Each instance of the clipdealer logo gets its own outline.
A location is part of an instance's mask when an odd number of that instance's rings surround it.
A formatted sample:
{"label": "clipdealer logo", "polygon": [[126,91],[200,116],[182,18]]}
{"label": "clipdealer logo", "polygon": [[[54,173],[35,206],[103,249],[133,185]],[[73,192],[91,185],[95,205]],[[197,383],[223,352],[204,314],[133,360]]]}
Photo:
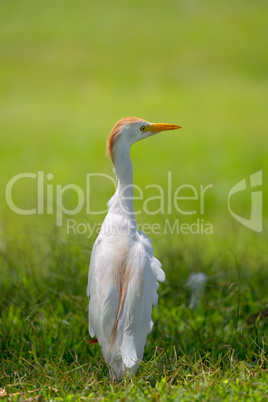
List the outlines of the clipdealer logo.
{"label": "clipdealer logo", "polygon": [[240,223],[246,227],[254,231],[258,232],[262,232],[262,191],[260,188],[262,185],[262,169],[250,175],[249,179],[251,191],[251,204],[250,217],[251,218],[247,219],[241,216],[234,212],[231,208],[230,201],[233,195],[247,189],[246,179],[245,178],[233,186],[229,192],[228,197],[228,208],[231,215]]}
{"label": "clipdealer logo", "polygon": [[[36,173],[30,172],[20,173],[12,177],[8,182],[6,186],[5,196],[8,207],[15,213],[21,215],[47,214],[55,216],[57,226],[63,226],[64,216],[75,216],[85,208],[87,215],[99,215],[107,213],[107,208],[103,210],[94,210],[91,204],[91,194],[94,194],[93,183],[96,179],[99,185],[100,180],[107,179],[116,190],[117,183],[114,177],[103,173],[90,173],[86,175],[85,191],[79,186],[75,184],[60,185],[51,183],[55,176],[51,173],[46,173],[41,170]],[[149,196],[137,185],[133,186],[135,194],[132,199],[142,201],[142,209],[134,211],[136,215],[143,212],[149,215],[164,214],[170,215],[175,212],[182,216],[200,216],[193,224],[193,228],[186,222],[176,219],[172,226],[168,219],[167,226],[171,232],[186,234],[190,233],[201,234],[213,234],[213,225],[204,220],[206,195],[213,188],[213,184],[194,186],[190,184],[183,184],[176,188],[172,188],[172,171],[167,173],[167,184],[166,191],[156,183],[145,186],[145,191],[150,192],[150,189],[154,189],[154,193]],[[228,210],[232,217],[241,224],[251,230],[258,232],[262,232],[262,170],[250,175],[249,180],[251,192],[251,206],[249,219],[236,213],[231,206],[231,200],[234,195],[247,189],[247,182],[245,178],[234,185],[229,192],[227,198]],[[25,209],[19,204],[15,202],[16,185],[30,179],[33,182],[37,196],[33,208]],[[76,195],[77,203],[72,209],[66,207],[64,199],[70,191]],[[70,218],[66,228],[75,231],[79,227],[82,232],[81,224]],[[93,233],[94,229],[85,229]]]}

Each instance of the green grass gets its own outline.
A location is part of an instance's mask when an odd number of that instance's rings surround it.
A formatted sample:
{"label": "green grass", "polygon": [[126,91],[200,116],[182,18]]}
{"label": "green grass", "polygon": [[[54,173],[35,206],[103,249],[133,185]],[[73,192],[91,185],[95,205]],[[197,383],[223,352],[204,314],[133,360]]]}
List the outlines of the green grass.
{"label": "green grass", "polygon": [[[268,7],[265,1],[238,0],[234,1],[135,1],[100,2],[55,0],[0,2],[0,315],[0,388],[13,400],[57,399],[134,400],[262,400],[267,398],[267,291],[268,145],[267,19]],[[90,253],[96,235],[66,233],[68,215],[63,218],[63,227],[55,229],[56,214],[21,216],[11,211],[6,202],[5,189],[13,175],[23,172],[54,174],[52,181],[45,179],[45,195],[48,183],[53,186],[53,207],[56,203],[56,186],[74,183],[86,192],[86,174],[91,173],[113,174],[111,163],[105,156],[105,142],[110,129],[118,118],[133,114],[149,120],[180,124],[184,129],[137,143],[132,151],[135,183],[140,186],[146,199],[159,195],[156,189],[147,189],[146,185],[157,184],[163,188],[165,195],[164,211],[155,215],[137,214],[138,223],[160,224],[160,233],[147,233],[152,239],[156,255],[162,263],[168,279],[159,288],[159,305],[153,310],[154,328],[147,341],[144,360],[135,378],[111,384],[98,345],[89,343],[86,290]],[[227,205],[228,192],[236,183],[259,170],[263,171],[263,231],[257,233],[241,225],[231,217]],[[200,201],[180,203],[184,210],[198,210],[191,216],[184,216],[174,209],[168,213],[168,170],[172,173],[172,198],[179,185],[190,184],[198,188],[211,184],[213,188],[206,194],[204,214],[200,213]],[[164,234],[164,219],[190,224],[201,218],[213,225],[213,235]],[[209,277],[201,307],[195,313],[189,307],[189,290],[186,285],[190,273],[202,271]],[[36,181],[27,179],[14,187],[14,201],[24,209],[36,208],[38,195]],[[95,181],[90,195],[92,205],[103,209],[114,190],[108,181]],[[250,190],[233,199],[233,210],[249,219]],[[106,214],[88,215],[85,207],[74,218],[79,223],[100,224]],[[66,208],[74,208],[78,199],[70,191],[64,198]],[[143,209],[144,201],[135,200],[135,210]],[[156,198],[148,206],[157,209],[159,204]]]}
{"label": "green grass", "polygon": [[[1,311],[2,315],[0,331],[1,385],[8,394],[26,397],[37,396],[75,400],[91,398],[98,400],[138,399],[163,400],[202,398],[208,400],[233,400],[253,397],[260,401],[267,396],[267,318],[262,314],[267,296],[267,277],[265,267],[260,266],[251,273],[251,264],[245,260],[237,262],[231,252],[225,256],[202,265],[202,269],[209,277],[204,298],[198,310],[194,312],[188,307],[189,293],[186,283],[189,271],[195,271],[199,255],[191,256],[189,249],[171,248],[167,251],[164,247],[160,256],[166,269],[167,281],[160,288],[160,303],[154,310],[153,317],[155,325],[147,341],[144,360],[135,378],[112,384],[98,345],[89,343],[87,324],[87,301],[85,295],[89,249],[72,243],[62,243],[53,232],[50,246],[43,255],[37,242],[29,238],[22,244],[11,242],[2,256],[4,260],[1,271],[10,273],[1,283]],[[226,268],[221,272],[221,264]]]}

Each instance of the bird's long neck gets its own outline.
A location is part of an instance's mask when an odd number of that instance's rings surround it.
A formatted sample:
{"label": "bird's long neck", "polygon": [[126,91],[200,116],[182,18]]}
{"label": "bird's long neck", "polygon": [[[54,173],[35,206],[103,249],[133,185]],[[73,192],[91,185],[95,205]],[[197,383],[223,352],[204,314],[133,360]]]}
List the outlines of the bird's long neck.
{"label": "bird's long neck", "polygon": [[118,180],[118,185],[115,195],[114,193],[113,201],[111,206],[111,210],[116,213],[118,213],[125,216],[132,221],[132,223],[136,225],[136,221],[134,212],[133,201],[133,172],[131,160],[129,151],[120,155],[120,157],[115,155],[113,163],[114,163],[114,169],[116,176]]}

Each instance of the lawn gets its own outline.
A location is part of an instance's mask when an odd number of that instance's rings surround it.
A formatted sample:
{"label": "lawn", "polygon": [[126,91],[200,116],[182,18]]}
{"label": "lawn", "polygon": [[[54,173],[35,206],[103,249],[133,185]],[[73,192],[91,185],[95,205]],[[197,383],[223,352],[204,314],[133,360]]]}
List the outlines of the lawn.
{"label": "lawn", "polygon": [[[267,2],[243,0],[227,1],[126,1],[109,2],[32,0],[10,2],[3,0],[0,4],[0,297],[0,399],[23,400],[164,400],[265,400],[268,395],[267,347],[268,231],[268,154],[268,103]],[[129,114],[153,121],[180,124],[181,130],[159,135],[135,144],[131,153],[134,171],[136,217],[141,229],[152,239],[156,257],[162,262],[167,279],[159,288],[159,305],[153,309],[154,328],[147,340],[144,359],[135,377],[111,384],[98,344],[91,344],[88,332],[86,286],[90,254],[99,226],[104,219],[106,204],[114,190],[112,163],[105,156],[105,141],[116,120]],[[262,212],[261,230],[243,225],[234,216],[250,221],[253,204],[249,176],[260,171],[262,180],[255,189],[259,194],[258,213]],[[196,311],[190,308],[189,274],[202,272],[208,277],[204,295]],[[247,188],[233,195],[228,204],[231,189],[244,178]],[[59,210],[56,203],[62,199],[66,214]],[[24,211],[34,210],[32,214],[19,214],[14,206]],[[83,193],[86,201],[77,209]],[[21,174],[12,188],[11,179]]]}

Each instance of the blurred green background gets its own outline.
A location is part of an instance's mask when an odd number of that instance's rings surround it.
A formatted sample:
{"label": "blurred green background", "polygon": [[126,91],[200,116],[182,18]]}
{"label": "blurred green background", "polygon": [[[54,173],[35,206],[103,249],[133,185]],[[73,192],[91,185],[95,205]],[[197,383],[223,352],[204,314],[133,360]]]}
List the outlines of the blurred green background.
{"label": "blurred green background", "polygon": [[[143,212],[136,216],[139,224],[160,224],[160,231],[150,231],[151,226],[141,227],[153,241],[155,255],[162,262],[167,279],[159,288],[159,305],[153,311],[154,328],[147,341],[145,356],[146,365],[140,369],[140,388],[133,381],[137,394],[129,400],[140,398],[139,389],[156,399],[160,397],[155,382],[165,377],[171,394],[179,383],[179,398],[184,398],[180,388],[189,389],[190,399],[215,400],[214,390],[222,386],[226,395],[235,398],[236,394],[228,390],[235,386],[241,389],[241,399],[245,398],[246,387],[253,386],[252,396],[265,389],[267,335],[268,195],[268,23],[268,2],[264,0],[188,0],[142,1],[0,0],[0,344],[0,384],[9,392],[25,392],[17,398],[34,399],[26,390],[37,390],[47,400],[55,387],[65,400],[69,392],[99,399],[112,393],[99,346],[89,344],[86,289],[90,252],[97,235],[94,224],[102,224],[105,213],[89,215],[85,207],[76,215],[63,217],[63,227],[56,228],[56,188],[76,184],[86,196],[88,174],[100,173],[113,176],[112,163],[105,155],[106,140],[115,122],[125,116],[137,116],[152,122],[164,122],[182,125],[182,130],[163,133],[134,145],[131,154],[134,171],[134,182],[144,192],[145,200],[135,200],[136,212],[144,207],[144,201],[159,195],[156,185],[164,190],[164,211],[153,215]],[[244,226],[232,217],[228,209],[228,193],[234,185],[245,179],[248,187],[231,198],[231,211],[249,220],[251,208],[250,175],[262,170],[263,184],[257,190],[263,192],[263,231],[256,232]],[[44,194],[38,194],[37,181],[29,178],[16,182],[12,198],[20,208],[31,209],[46,201],[50,193],[54,213],[23,216],[11,211],[4,194],[13,176],[24,172],[32,174],[44,173]],[[205,194],[204,213],[200,213],[200,199],[180,201],[181,209],[198,212],[184,216],[173,207],[169,215],[168,200],[181,185],[191,185],[200,193],[200,186],[212,186]],[[208,278],[203,303],[195,313],[188,307],[190,292],[187,280],[190,273],[202,271]],[[114,190],[112,182],[102,178],[93,182],[89,196],[92,208],[104,209]],[[165,219],[172,225],[179,220],[180,224],[194,224],[198,220],[212,225],[213,234],[165,233]],[[67,221],[71,218],[78,224],[89,224],[92,233],[67,233]],[[77,194],[70,190],[63,196],[64,208],[75,208],[78,201]],[[159,198],[147,203],[150,210],[159,210]],[[115,396],[118,400],[124,395],[119,382]],[[211,397],[204,398],[200,392],[205,385]],[[193,192],[186,187],[181,195],[192,196]],[[224,394],[217,391],[220,400]],[[168,189],[168,176],[172,187]]]}
{"label": "blurred green background", "polygon": [[[167,192],[167,173],[171,170],[173,191],[182,184],[190,184],[199,189],[200,185],[213,185],[205,200],[205,214],[188,217],[180,216],[173,208],[172,217],[166,213],[152,216],[143,213],[137,216],[138,222],[163,223],[165,218],[187,222],[201,218],[213,225],[214,235],[173,235],[167,240],[176,244],[190,241],[217,250],[220,243],[231,247],[236,254],[241,244],[243,251],[250,243],[265,259],[267,242],[268,100],[268,73],[267,30],[268,6],[266,1],[235,0],[222,2],[209,0],[158,1],[61,1],[8,1],[0,0],[0,154],[1,174],[0,213],[2,244],[9,233],[23,236],[25,230],[31,233],[50,230],[55,224],[55,215],[43,215],[21,216],[11,211],[5,200],[6,185],[13,175],[24,172],[54,174],[50,185],[76,184],[86,191],[86,174],[91,173],[104,173],[112,175],[112,164],[105,156],[105,143],[110,130],[117,120],[128,115],[134,115],[150,121],[175,123],[183,127],[181,131],[163,134],[134,145],[132,152],[135,183],[143,189],[146,196],[158,195],[157,191],[146,192],[145,185],[158,184]],[[241,225],[232,218],[227,207],[228,191],[238,182],[259,170],[263,170],[263,232],[257,233]],[[15,186],[14,199],[22,208],[37,208],[37,189],[35,180],[26,179]],[[93,203],[103,209],[114,191],[111,183],[100,180],[90,194]],[[250,190],[234,198],[234,211],[249,219]],[[79,222],[101,223],[105,214],[89,216],[85,208],[74,218]],[[77,202],[76,194],[70,190],[64,197],[65,208],[74,208]],[[166,241],[163,231],[159,234],[149,234],[157,248]],[[197,204],[189,203],[185,209],[194,210]],[[142,203],[135,201],[136,209],[140,209]],[[78,240],[87,243],[86,235]]]}

